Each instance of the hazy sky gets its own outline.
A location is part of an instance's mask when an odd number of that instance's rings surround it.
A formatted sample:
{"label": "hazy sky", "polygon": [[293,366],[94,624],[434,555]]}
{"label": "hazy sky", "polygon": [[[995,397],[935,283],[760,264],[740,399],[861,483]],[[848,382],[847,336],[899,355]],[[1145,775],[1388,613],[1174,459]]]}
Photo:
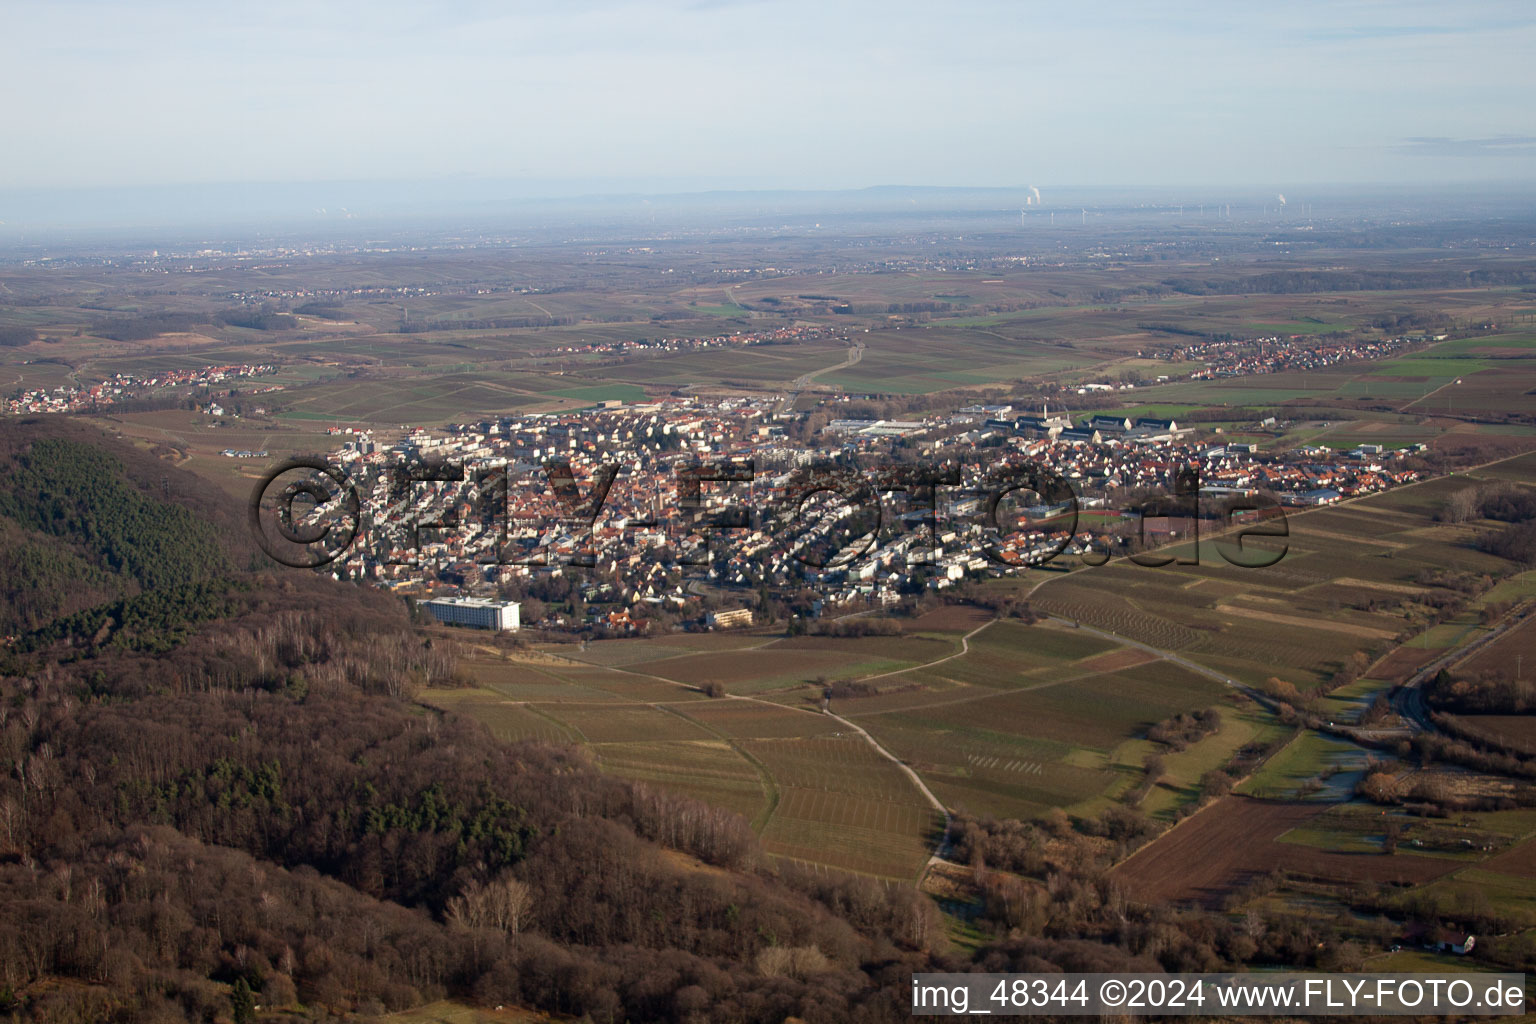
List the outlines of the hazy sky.
{"label": "hazy sky", "polygon": [[3,0],[0,75],[6,109],[0,187],[477,178],[567,182],[593,192],[634,186],[843,188],[880,184],[1021,185],[1536,180],[1536,6],[1526,2],[1372,2],[1368,0],[1184,3],[1168,14],[1147,3],[904,3],[548,0],[544,2],[211,2],[207,0]]}

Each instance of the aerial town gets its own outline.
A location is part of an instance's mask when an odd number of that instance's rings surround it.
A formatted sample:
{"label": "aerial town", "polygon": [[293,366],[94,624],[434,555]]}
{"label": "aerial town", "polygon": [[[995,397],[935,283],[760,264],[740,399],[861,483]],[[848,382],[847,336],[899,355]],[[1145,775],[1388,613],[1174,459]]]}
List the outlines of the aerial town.
{"label": "aerial town", "polygon": [[1536,16],[1511,0],[1177,5],[741,3],[120,4],[67,0],[6,6],[10,103],[0,188],[0,1024],[912,1024],[915,1018],[1531,1020],[1536,990],[1536,138],[1529,113]]}
{"label": "aerial town", "polygon": [[[6,401],[6,412],[27,414],[90,411],[108,408],[122,402],[180,390],[222,385],[234,379],[268,376],[275,372],[276,367],[270,364],[208,366],[184,370],[169,369],[150,376],[119,373],[92,385],[26,389]],[[247,393],[254,394],[282,389],[279,384],[263,388],[249,389]]]}
{"label": "aerial town", "polygon": [[[365,430],[336,429],[346,440],[331,455],[363,497],[359,538],[327,571],[429,598],[510,598],[542,592],[561,577],[583,597],[585,619],[523,619],[524,626],[626,635],[645,632],[660,614],[672,623],[745,624],[764,590],[815,592],[800,613],[894,604],[905,596],[953,587],[967,580],[1046,567],[1055,557],[1127,552],[1155,534],[1163,541],[1186,539],[1197,513],[1142,517],[1131,496],[1188,493],[1180,474],[1197,472],[1199,517],[1218,517],[1225,509],[1324,505],[1419,479],[1421,444],[1392,449],[1366,443],[1343,452],[1316,445],[1281,451],[1166,418],[1090,414],[1075,420],[1057,408],[1024,409],[1008,404],[969,405],[915,419],[828,418],[848,397],[823,402],[817,420],[770,397],[673,397],[640,403],[605,402],[587,410],[483,419],[433,431],[415,428],[392,444]],[[856,513],[873,507],[880,527],[852,528]],[[1377,358],[1406,344],[1396,340],[1350,357]],[[1252,437],[1285,429],[1271,418],[1254,424]],[[1031,501],[987,501],[1000,488]]]}

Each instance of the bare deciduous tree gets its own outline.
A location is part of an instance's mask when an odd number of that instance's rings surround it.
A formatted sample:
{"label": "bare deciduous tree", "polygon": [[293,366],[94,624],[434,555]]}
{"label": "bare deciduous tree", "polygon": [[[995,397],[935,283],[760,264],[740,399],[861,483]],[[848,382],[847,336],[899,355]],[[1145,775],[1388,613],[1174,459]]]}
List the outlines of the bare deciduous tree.
{"label": "bare deciduous tree", "polygon": [[526,884],[513,877],[510,872],[504,872],[486,883],[472,882],[465,886],[460,895],[449,899],[446,911],[450,920],[466,928],[490,928],[514,934],[520,931],[533,905],[532,892]]}
{"label": "bare deciduous tree", "polygon": [[1447,500],[1443,515],[1446,521],[1453,523],[1463,523],[1476,517],[1479,510],[1480,501],[1476,488],[1464,488],[1451,495]]}

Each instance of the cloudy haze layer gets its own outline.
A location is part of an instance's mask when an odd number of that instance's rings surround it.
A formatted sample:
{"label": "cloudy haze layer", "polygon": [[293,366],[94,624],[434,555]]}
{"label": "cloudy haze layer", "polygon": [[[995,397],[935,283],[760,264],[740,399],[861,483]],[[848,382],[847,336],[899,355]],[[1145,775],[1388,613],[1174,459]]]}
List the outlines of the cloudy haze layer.
{"label": "cloudy haze layer", "polygon": [[1083,185],[1518,181],[1535,175],[1536,10],[1523,3],[1381,3],[1191,4],[1172,15],[1143,4],[674,2],[213,4],[160,0],[129,3],[68,0],[7,6],[0,70],[9,110],[0,189],[195,183],[487,179],[525,181],[531,191],[620,191],[710,188],[853,188],[885,183],[996,186],[1039,182]]}

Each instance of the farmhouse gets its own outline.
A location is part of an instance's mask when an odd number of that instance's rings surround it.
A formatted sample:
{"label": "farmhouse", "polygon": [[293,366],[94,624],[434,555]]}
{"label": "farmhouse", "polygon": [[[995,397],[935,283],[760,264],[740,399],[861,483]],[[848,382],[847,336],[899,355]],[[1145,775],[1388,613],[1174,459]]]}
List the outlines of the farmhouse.
{"label": "farmhouse", "polygon": [[1423,949],[1433,952],[1448,953],[1460,956],[1468,955],[1476,946],[1475,936],[1467,932],[1447,927],[1427,928],[1421,927],[1410,929],[1405,942],[1419,944]]}

